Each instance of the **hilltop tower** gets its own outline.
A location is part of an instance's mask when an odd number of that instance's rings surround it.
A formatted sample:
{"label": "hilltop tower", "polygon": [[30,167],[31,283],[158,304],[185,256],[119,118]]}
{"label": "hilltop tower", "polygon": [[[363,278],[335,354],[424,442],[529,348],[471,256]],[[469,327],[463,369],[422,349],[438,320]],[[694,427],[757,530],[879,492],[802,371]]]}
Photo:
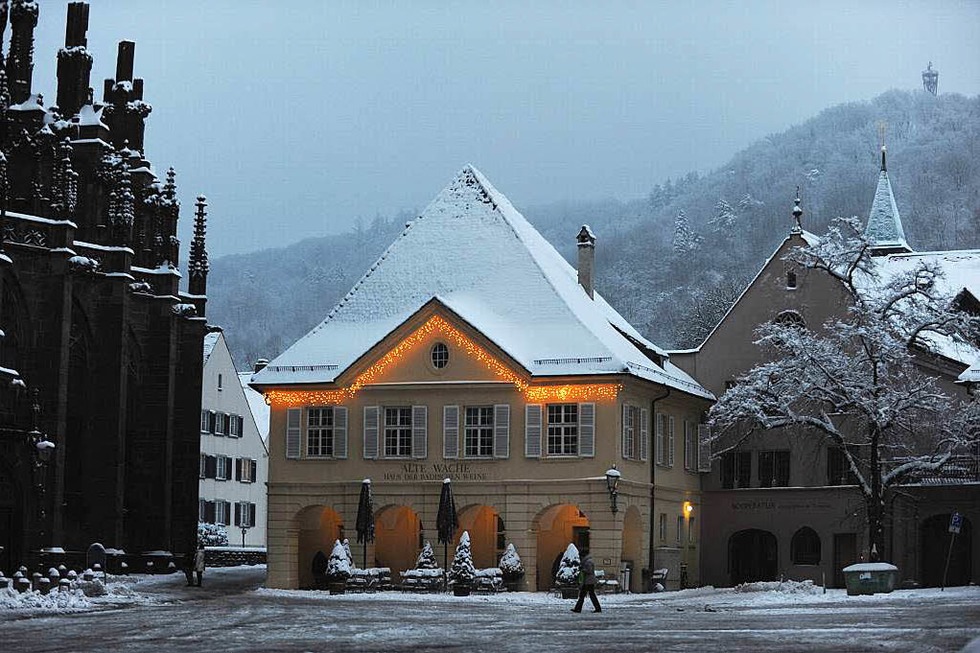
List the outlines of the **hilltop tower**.
{"label": "hilltop tower", "polygon": [[935,96],[938,92],[938,81],[939,75],[938,70],[933,69],[933,65],[931,61],[928,64],[927,69],[922,72],[923,89]]}

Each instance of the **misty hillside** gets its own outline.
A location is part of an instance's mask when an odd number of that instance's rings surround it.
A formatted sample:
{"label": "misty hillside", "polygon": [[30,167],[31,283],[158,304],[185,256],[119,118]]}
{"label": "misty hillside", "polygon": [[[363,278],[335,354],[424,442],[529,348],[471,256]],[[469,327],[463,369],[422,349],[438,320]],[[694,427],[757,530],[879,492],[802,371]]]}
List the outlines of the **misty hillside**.
{"label": "misty hillside", "polygon": [[[875,187],[879,162],[879,131],[883,125],[888,149],[888,171],[910,245],[919,250],[980,247],[980,97],[889,91],[868,102],[844,104],[825,110],[807,122],[761,140],[736,154],[729,163],[707,174],[691,173],[680,179],[653,183],[648,197],[623,203],[613,200],[520,207],[523,213],[574,265],[577,228],[588,222],[597,236],[597,289],[629,320],[656,343],[669,347],[696,346],[792,226],[791,210],[798,185],[803,200],[804,228],[820,234],[836,215],[867,217]],[[222,326],[241,370],[261,357],[272,358],[318,323],[371,265],[413,216],[377,219],[346,234],[305,240],[289,247],[214,259],[209,278],[208,321]]]}

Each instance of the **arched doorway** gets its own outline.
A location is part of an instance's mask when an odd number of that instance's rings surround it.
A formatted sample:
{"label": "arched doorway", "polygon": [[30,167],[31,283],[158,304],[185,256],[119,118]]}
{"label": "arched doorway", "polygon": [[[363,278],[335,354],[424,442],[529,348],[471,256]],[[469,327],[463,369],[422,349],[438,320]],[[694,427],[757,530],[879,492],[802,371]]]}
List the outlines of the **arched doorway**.
{"label": "arched doorway", "polygon": [[506,533],[504,523],[497,510],[492,507],[484,505],[476,505],[466,507],[458,513],[459,528],[454,538],[456,544],[463,531],[467,531],[470,537],[473,562],[476,568],[496,567],[506,544]]}
{"label": "arched doorway", "polygon": [[950,551],[950,542],[952,534],[948,532],[951,515],[949,513],[932,516],[923,521],[920,530],[921,583],[925,586],[938,586],[942,584],[947,555],[949,555],[949,564],[945,586],[958,586],[970,584],[972,575],[972,523],[964,517],[960,531],[953,540],[953,545]]}
{"label": "arched doorway", "polygon": [[641,580],[637,570],[645,565],[642,557],[643,545],[643,527],[642,520],[639,510],[634,506],[630,506],[626,511],[623,524],[621,556],[621,565],[629,565],[632,571],[630,575],[630,587],[626,588],[631,591],[639,588]]}
{"label": "arched doorway", "polygon": [[299,588],[308,589],[314,586],[312,569],[313,559],[318,551],[323,551],[325,555],[329,556],[336,541],[344,539],[344,529],[343,520],[339,513],[329,507],[317,506],[311,506],[300,511],[296,517],[299,531],[297,556]]}
{"label": "arched doorway", "polygon": [[576,505],[562,504],[549,507],[541,511],[534,521],[537,528],[537,560],[536,587],[540,592],[551,588],[557,564],[569,543],[574,543],[580,550],[589,546],[589,531],[590,523],[586,515]]}
{"label": "arched doorway", "polygon": [[729,569],[732,586],[747,582],[776,580],[778,573],[777,539],[771,532],[758,529],[749,529],[735,532],[729,539]]}
{"label": "arched doorway", "polygon": [[[391,568],[392,579],[397,582],[399,572],[413,568],[424,541],[424,532],[420,518],[411,508],[404,506],[387,506],[376,513],[375,522],[375,566]],[[437,559],[441,562],[441,556],[437,554]],[[437,543],[433,543],[434,550]]]}

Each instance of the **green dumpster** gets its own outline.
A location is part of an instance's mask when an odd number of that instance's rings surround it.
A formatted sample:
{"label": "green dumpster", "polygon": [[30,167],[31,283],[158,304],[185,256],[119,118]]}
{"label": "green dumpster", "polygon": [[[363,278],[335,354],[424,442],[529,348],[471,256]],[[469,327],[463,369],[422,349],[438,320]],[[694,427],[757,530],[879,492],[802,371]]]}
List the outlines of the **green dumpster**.
{"label": "green dumpster", "polygon": [[889,593],[893,591],[897,582],[898,574],[898,568],[891,563],[857,563],[844,568],[843,572],[848,595],[856,595],[882,593]]}

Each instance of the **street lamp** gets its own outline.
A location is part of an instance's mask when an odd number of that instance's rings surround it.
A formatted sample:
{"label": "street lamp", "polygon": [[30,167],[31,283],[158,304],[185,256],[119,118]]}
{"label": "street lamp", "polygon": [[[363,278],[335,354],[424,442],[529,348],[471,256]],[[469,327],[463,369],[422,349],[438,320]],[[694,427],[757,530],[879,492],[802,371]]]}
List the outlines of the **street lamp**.
{"label": "street lamp", "polygon": [[610,497],[611,510],[614,514],[618,512],[617,498],[618,494],[618,484],[621,477],[621,473],[614,464],[612,467],[605,472],[605,475],[607,487]]}

